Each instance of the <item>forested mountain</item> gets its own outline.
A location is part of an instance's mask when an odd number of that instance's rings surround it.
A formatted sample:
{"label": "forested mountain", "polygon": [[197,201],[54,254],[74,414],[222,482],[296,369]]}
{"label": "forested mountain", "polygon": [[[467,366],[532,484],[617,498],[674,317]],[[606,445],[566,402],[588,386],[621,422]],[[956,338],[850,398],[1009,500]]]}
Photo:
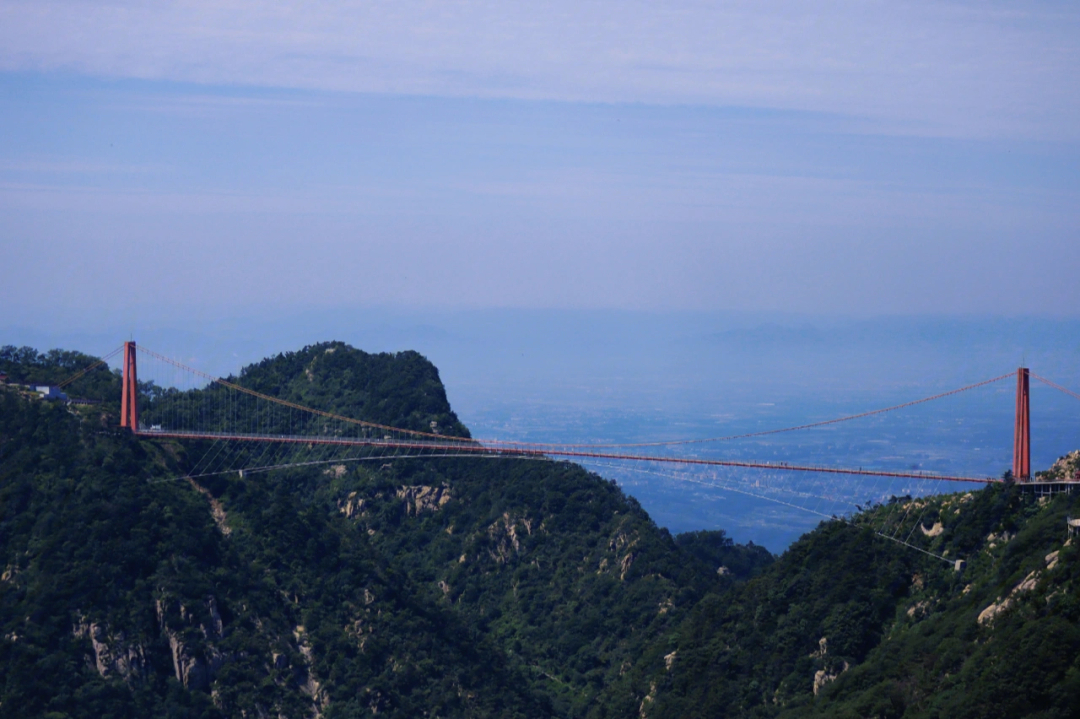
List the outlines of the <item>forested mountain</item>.
{"label": "forested mountain", "polygon": [[[805,535],[760,576],[723,595],[709,595],[699,602],[679,629],[634,668],[634,679],[604,702],[612,716],[626,716],[644,693],[649,717],[718,716],[793,717],[1073,717],[1080,706],[1080,551],[1068,534],[1066,516],[1079,514],[1080,497],[1038,498],[1016,486],[995,486],[982,491],[917,500],[903,499],[858,515],[852,525],[834,520]],[[929,550],[949,558],[964,558],[963,568],[883,539],[874,532],[913,525]]]}
{"label": "forested mountain", "polygon": [[[14,386],[0,390],[0,716],[201,716],[660,717],[693,716],[1073,716],[1080,701],[1080,596],[1076,546],[1066,542],[1065,515],[1080,514],[1080,497],[1036,498],[1014,486],[923,500],[900,499],[845,521],[824,522],[776,560],[760,547],[734,545],[719,531],[670,536],[614,484],[567,462],[518,459],[446,458],[334,463],[254,474],[183,478],[206,448],[195,442],[137,440],[116,427],[118,378],[101,369],[71,384],[70,394],[105,400],[101,405],[73,406],[39,400]],[[433,422],[464,437],[433,366],[417,353],[369,355],[337,342],[279,355],[245,369],[235,381],[258,391],[365,420],[424,430]],[[0,368],[15,381],[56,382],[94,361],[83,354],[2,349]],[[934,552],[967,559],[964,570],[876,535],[874,530],[907,522]]]}

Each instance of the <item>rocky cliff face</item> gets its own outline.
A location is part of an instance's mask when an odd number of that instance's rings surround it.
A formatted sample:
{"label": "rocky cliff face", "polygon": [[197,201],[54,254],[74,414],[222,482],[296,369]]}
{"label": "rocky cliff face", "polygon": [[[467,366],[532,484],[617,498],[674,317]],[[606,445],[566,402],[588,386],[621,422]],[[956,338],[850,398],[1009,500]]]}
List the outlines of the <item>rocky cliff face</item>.
{"label": "rocky cliff face", "polygon": [[1080,480],[1080,450],[1076,450],[1060,458],[1045,472],[1036,472],[1036,481],[1057,481]]}
{"label": "rocky cliff face", "polygon": [[426,512],[436,512],[452,499],[452,490],[447,484],[438,487],[424,486],[401,487],[396,492],[396,498],[404,501],[406,515],[416,516]]}
{"label": "rocky cliff face", "polygon": [[178,600],[158,599],[155,603],[155,612],[161,631],[166,638],[170,649],[173,669],[176,677],[186,688],[202,691],[208,690],[215,677],[230,657],[216,646],[225,637],[225,630],[214,595],[208,595],[198,610],[194,611]]}
{"label": "rocky cliff face", "polygon": [[89,641],[91,650],[86,656],[103,679],[118,677],[129,684],[145,677],[150,668],[146,650],[142,645],[128,641],[123,631],[111,632],[107,625],[90,621],[84,616],[79,618],[72,630],[73,637]]}

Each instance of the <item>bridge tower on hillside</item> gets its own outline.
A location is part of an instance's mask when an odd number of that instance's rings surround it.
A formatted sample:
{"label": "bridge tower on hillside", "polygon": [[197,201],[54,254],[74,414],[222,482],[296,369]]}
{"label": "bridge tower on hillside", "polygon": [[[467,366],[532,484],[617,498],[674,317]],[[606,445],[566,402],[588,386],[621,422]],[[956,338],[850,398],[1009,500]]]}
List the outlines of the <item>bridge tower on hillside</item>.
{"label": "bridge tower on hillside", "polygon": [[120,426],[129,428],[134,432],[138,432],[137,383],[136,360],[136,345],[134,341],[124,342],[123,361],[121,417]]}
{"label": "bridge tower on hillside", "polygon": [[1017,370],[1017,386],[1016,413],[1014,433],[1014,452],[1012,473],[1015,480],[1021,482],[1027,482],[1031,480],[1030,462],[1030,413],[1029,390],[1029,368],[1022,367]]}

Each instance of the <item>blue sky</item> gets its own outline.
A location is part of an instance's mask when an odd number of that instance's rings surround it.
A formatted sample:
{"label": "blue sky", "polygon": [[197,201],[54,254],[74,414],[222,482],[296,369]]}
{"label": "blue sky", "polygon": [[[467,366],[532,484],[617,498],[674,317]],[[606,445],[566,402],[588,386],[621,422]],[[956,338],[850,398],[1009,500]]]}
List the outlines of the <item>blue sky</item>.
{"label": "blue sky", "polygon": [[94,2],[8,0],[0,5],[0,230],[6,261],[0,267],[0,302],[23,319],[122,317],[129,325],[220,313],[269,316],[281,310],[326,307],[638,309],[857,314],[959,313],[1075,315],[1080,304],[1080,261],[1079,12],[1068,3],[671,3],[454,3]]}

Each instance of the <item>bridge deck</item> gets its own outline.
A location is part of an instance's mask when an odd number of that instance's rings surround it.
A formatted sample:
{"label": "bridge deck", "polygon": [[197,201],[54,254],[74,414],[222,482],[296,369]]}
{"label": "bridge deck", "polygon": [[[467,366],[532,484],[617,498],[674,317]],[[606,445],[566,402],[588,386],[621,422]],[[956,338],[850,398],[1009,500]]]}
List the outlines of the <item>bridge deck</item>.
{"label": "bridge deck", "polygon": [[455,440],[451,438],[441,441],[414,439],[410,440],[292,435],[241,434],[198,431],[138,430],[135,435],[147,438],[167,438],[242,441],[349,446],[429,452],[433,456],[443,453],[469,453],[481,456],[527,457],[532,458],[555,457],[621,460],[703,466],[730,467],[895,478],[903,478],[991,484],[1004,481],[995,478],[942,475],[918,472],[902,472],[775,463],[694,458],[596,451],[583,448],[569,449],[557,447],[515,446],[511,444],[488,446],[478,441],[466,439]]}

